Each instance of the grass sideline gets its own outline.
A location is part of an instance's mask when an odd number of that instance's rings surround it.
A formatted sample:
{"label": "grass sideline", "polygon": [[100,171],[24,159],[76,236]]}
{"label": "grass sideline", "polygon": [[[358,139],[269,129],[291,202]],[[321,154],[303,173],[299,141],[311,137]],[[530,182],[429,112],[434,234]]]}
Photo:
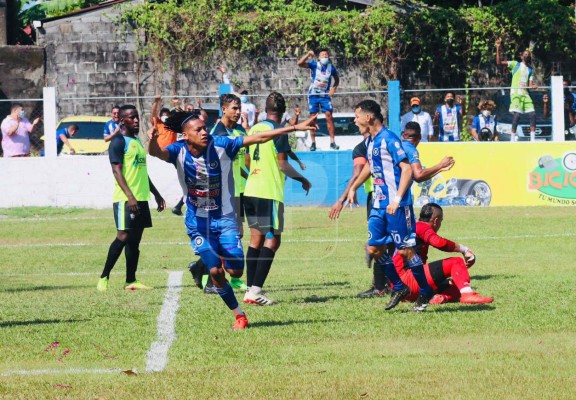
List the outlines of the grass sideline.
{"label": "grass sideline", "polygon": [[[147,292],[123,293],[124,265],[123,256],[112,273],[109,292],[101,294],[94,289],[114,233],[112,210],[33,208],[0,210],[0,399],[90,398],[119,399],[242,398],[275,399],[417,399],[421,398],[464,399],[576,399],[576,308],[574,304],[576,236],[571,208],[446,208],[442,234],[474,249],[478,261],[471,270],[473,286],[482,294],[496,297],[494,304],[479,306],[452,304],[431,307],[425,314],[412,314],[407,303],[388,313],[382,309],[386,299],[363,300],[353,297],[371,282],[371,270],[364,268],[362,246],[366,236],[365,209],[344,212],[337,224],[328,220],[326,208],[287,208],[287,231],[270,275],[267,291],[279,304],[272,307],[245,307],[252,327],[244,332],[230,332],[233,318],[218,296],[205,296],[194,285],[186,270],[176,322],[177,338],[169,352],[168,368],[158,373],[145,373],[146,353],[156,338],[157,320],[166,290],[168,271],[184,270],[193,258],[181,219],[168,213],[153,214],[154,228],[145,231],[141,251],[139,279],[157,289]],[[35,375],[17,375],[13,371],[54,371]],[[118,370],[136,370],[138,375],[125,375]],[[439,252],[432,252],[431,261],[445,256]],[[47,348],[54,342],[60,342],[57,348]]]}

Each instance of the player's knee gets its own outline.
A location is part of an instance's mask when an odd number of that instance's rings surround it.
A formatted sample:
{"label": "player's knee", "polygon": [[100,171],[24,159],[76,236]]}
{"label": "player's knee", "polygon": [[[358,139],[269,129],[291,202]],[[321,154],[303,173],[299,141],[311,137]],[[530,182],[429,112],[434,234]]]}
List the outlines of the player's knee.
{"label": "player's knee", "polygon": [[243,275],[243,269],[237,269],[227,268],[226,272],[227,271],[231,277],[236,278],[241,278]]}

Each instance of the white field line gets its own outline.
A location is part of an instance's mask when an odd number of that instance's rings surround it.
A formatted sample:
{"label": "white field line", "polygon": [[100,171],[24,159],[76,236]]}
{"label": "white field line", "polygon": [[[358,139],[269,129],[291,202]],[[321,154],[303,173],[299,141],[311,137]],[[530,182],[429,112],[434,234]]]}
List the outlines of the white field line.
{"label": "white field line", "polygon": [[6,377],[18,375],[30,376],[31,375],[40,375],[63,374],[94,374],[115,373],[119,373],[123,370],[119,369],[45,369],[41,370],[21,370],[11,371],[0,373],[0,377]]}
{"label": "white field line", "polygon": [[[506,235],[500,236],[471,236],[459,237],[458,240],[499,240],[506,239],[510,240],[517,239],[531,239],[575,237],[576,233],[569,233],[545,234]],[[78,243],[54,242],[56,243],[18,243],[10,244],[0,243],[0,248],[31,248],[54,247],[77,247],[100,246],[109,246],[109,242],[103,243],[88,243],[84,242]],[[327,239],[283,239],[281,243],[343,243],[360,242],[364,243],[365,239],[356,238],[356,239],[341,238]],[[147,245],[159,246],[184,245],[189,245],[189,242],[173,241],[144,241],[140,244]]]}
{"label": "white field line", "polygon": [[[56,272],[52,273],[0,273],[0,276],[8,277],[10,276],[14,277],[21,276],[91,276],[96,278],[94,279],[98,279],[100,272],[96,271],[92,272],[64,272],[60,273]],[[167,271],[138,271],[138,275],[149,275],[162,274],[166,274]]]}
{"label": "white field line", "polygon": [[162,307],[157,319],[158,333],[158,337],[156,341],[152,343],[150,348],[147,353],[146,372],[159,372],[165,369],[168,359],[168,353],[171,346],[176,337],[175,328],[176,314],[179,307],[180,293],[182,287],[183,271],[171,271],[168,277],[168,287]]}

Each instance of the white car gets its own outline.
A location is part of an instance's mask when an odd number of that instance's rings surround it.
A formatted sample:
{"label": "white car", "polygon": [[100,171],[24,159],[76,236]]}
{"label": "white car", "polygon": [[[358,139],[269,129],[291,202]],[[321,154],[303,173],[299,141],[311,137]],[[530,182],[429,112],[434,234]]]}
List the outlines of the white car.
{"label": "white car", "polygon": [[[335,139],[336,143],[340,148],[340,150],[352,150],[361,141],[362,137],[359,133],[358,129],[354,123],[355,118],[354,113],[333,113],[335,129]],[[319,114],[317,120],[318,129],[316,131],[316,143],[318,151],[330,150],[330,139],[327,128],[326,122],[326,118],[324,114]],[[308,131],[297,131],[295,134],[297,141],[295,150],[300,151],[305,151],[309,150],[312,142]]]}

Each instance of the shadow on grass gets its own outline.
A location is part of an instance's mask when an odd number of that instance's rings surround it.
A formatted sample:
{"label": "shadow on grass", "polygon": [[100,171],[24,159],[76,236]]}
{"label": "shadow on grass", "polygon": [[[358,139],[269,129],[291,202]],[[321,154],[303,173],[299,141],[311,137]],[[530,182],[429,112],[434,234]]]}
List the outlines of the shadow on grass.
{"label": "shadow on grass", "polygon": [[452,305],[454,306],[444,308],[443,306],[435,307],[429,309],[432,311],[437,313],[440,312],[459,312],[463,311],[466,312],[489,311],[493,311],[497,308],[491,304],[479,304],[475,305],[465,304]]}
{"label": "shadow on grass", "polygon": [[37,286],[17,288],[9,288],[0,290],[0,292],[12,293],[32,291],[54,290],[71,289],[76,289],[92,287],[91,285],[87,285],[65,286],[53,286],[44,285],[40,286]]}
{"label": "shadow on grass", "polygon": [[274,321],[270,321],[250,322],[250,328],[261,327],[272,327],[287,326],[299,324],[314,324],[323,323],[338,322],[334,319],[326,319],[322,320],[292,320]]}
{"label": "shadow on grass", "polygon": [[515,275],[502,275],[498,274],[498,275],[489,274],[487,275],[472,275],[472,281],[479,280],[501,279],[505,279],[516,278],[518,277]]}
{"label": "shadow on grass", "polygon": [[0,328],[8,327],[21,326],[35,325],[50,324],[71,323],[88,321],[88,319],[71,319],[67,320],[53,319],[51,320],[42,320],[20,321],[4,321],[0,322]]}
{"label": "shadow on grass", "polygon": [[350,287],[350,282],[344,281],[342,282],[336,282],[318,283],[296,284],[289,287],[280,287],[272,289],[274,292],[279,291],[287,291],[310,290],[320,290],[324,288],[337,286],[342,287]]}
{"label": "shadow on grass", "polygon": [[298,299],[295,303],[322,303],[327,302],[333,300],[344,300],[356,297],[357,296],[343,296],[339,295],[329,296],[321,296],[311,295],[313,296],[309,296],[302,299]]}

